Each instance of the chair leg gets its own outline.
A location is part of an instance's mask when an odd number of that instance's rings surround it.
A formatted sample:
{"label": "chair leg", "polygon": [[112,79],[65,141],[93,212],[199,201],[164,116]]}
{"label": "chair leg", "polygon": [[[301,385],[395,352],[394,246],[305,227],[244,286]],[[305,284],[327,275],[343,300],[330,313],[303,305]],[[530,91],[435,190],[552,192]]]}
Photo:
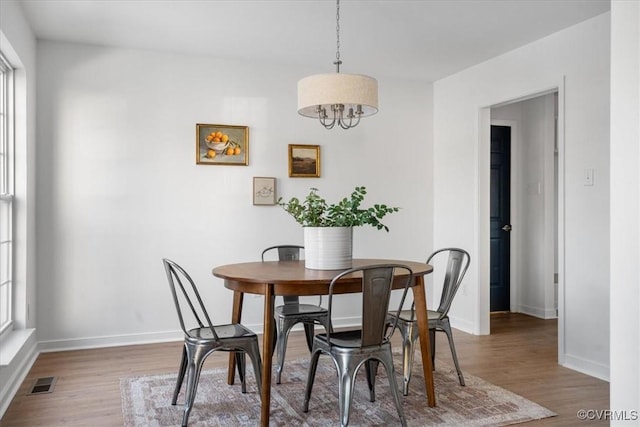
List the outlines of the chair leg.
{"label": "chair leg", "polygon": [[357,369],[353,369],[348,365],[352,362],[347,358],[344,359],[336,358],[339,372],[339,407],[341,419],[341,427],[348,426],[351,406],[355,381],[355,377],[357,373]]}
{"label": "chair leg", "polygon": [[187,356],[186,349],[183,345],[182,357],[181,358],[181,362],[177,378],[175,389],[173,395],[171,404],[176,405],[178,396],[183,383],[183,382],[187,367]]}
{"label": "chair leg", "polygon": [[454,343],[452,333],[448,320],[442,323],[442,329],[445,333],[447,335],[451,352],[455,367],[456,368],[459,380],[461,386],[464,386],[465,384],[462,372],[459,365]]}
{"label": "chair leg", "polygon": [[388,378],[390,387],[394,401],[402,426],[404,427],[408,426],[406,420],[402,406],[399,389],[395,377],[395,370],[393,364],[393,358],[390,347],[387,355],[386,353],[379,361],[384,365]]}
{"label": "chair leg", "polygon": [[435,370],[435,352],[436,342],[435,335],[436,329],[434,328],[430,328],[429,331],[429,336],[431,353],[432,365],[432,369]]}
{"label": "chair leg", "polygon": [[259,346],[257,340],[254,340],[244,351],[248,354],[251,361],[256,379],[258,392],[261,398],[262,376],[262,362],[259,351]]}
{"label": "chair leg", "polygon": [[370,393],[370,402],[375,402],[375,378],[376,378],[379,361],[375,359],[368,359],[365,363],[367,381]]}
{"label": "chair leg", "polygon": [[189,416],[194,403],[199,379],[202,367],[205,357],[205,353],[200,351],[197,349],[187,349],[188,361],[187,374],[187,382],[186,399],[183,416],[182,425],[183,427],[187,426]]}
{"label": "chair leg", "polygon": [[314,323],[310,322],[305,322],[304,325],[305,335],[308,348],[311,353],[313,343],[314,335]]}
{"label": "chair leg", "polygon": [[411,379],[415,350],[415,344],[419,335],[418,334],[417,324],[413,323],[408,323],[399,328],[398,328],[401,332],[403,352],[403,387],[402,392],[404,396],[408,396],[409,383]]}
{"label": "chair leg", "polygon": [[235,351],[236,364],[237,368],[239,377],[241,382],[241,389],[242,393],[246,393],[246,383],[245,379],[246,365],[246,357],[244,351]]}
{"label": "chair leg", "polygon": [[307,382],[305,392],[303,407],[303,412],[308,412],[309,406],[309,402],[315,378],[320,352],[319,350],[312,351],[308,374]]}
{"label": "chair leg", "polygon": [[[275,351],[277,343],[277,334],[272,334],[271,353],[273,355]],[[275,317],[272,320],[272,330],[276,330],[277,326],[277,323]],[[271,301],[272,306],[274,306],[275,302],[275,296],[276,295],[272,296]]]}
{"label": "chair leg", "polygon": [[185,402],[183,410],[182,427],[186,427],[188,424],[188,420],[192,407],[192,394],[194,394],[192,387],[196,386],[197,381],[193,379],[195,368],[194,363],[190,362],[187,368],[187,387],[185,395]]}
{"label": "chair leg", "polygon": [[284,318],[280,317],[276,323],[276,334],[277,338],[276,349],[277,356],[276,377],[276,384],[280,384],[285,359],[288,336],[293,325],[288,322]]}
{"label": "chair leg", "polygon": [[[273,356],[277,346],[277,332],[276,334],[272,334],[272,340],[271,347],[272,345],[271,352]],[[274,318],[272,323],[273,327],[272,330],[277,331],[277,323]]]}

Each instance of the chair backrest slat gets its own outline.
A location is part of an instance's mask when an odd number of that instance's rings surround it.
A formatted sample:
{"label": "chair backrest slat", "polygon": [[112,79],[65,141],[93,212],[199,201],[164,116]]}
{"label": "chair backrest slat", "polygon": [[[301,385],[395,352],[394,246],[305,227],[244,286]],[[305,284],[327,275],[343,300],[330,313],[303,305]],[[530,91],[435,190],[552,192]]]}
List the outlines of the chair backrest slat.
{"label": "chair backrest slat", "polygon": [[444,248],[438,250],[431,254],[427,261],[427,265],[439,253],[447,252],[449,253],[440,302],[439,306],[437,310],[442,317],[446,316],[470,263],[470,256],[468,252],[459,248]]}
{"label": "chair backrest slat", "polygon": [[[408,288],[413,278],[413,273],[409,267],[399,264],[380,264],[350,269],[339,274],[331,281],[329,292],[329,322],[331,322],[334,288],[341,279],[349,275],[359,276],[362,288],[362,325],[361,347],[379,345],[388,340],[395,327],[388,327],[387,316],[392,288],[397,270],[404,270],[406,277],[402,276],[403,284],[403,293],[398,309],[399,314],[405,299]],[[331,328],[330,323],[326,328],[330,337]]]}
{"label": "chair backrest slat", "polygon": [[386,314],[388,310],[391,291],[391,284],[393,280],[393,268],[377,268],[363,271],[362,322],[362,346],[368,346],[380,344],[384,338],[386,327]]}
{"label": "chair backrest slat", "polygon": [[278,256],[278,261],[296,261],[300,259],[301,252],[304,248],[303,246],[295,245],[275,245],[267,248],[263,250],[261,257],[262,261],[265,261],[265,254],[273,250],[277,250]]}
{"label": "chair backrest slat", "polygon": [[[219,340],[207,311],[194,282],[185,270],[176,263],[168,259],[163,259],[163,262],[169,283],[181,327],[185,335],[189,335],[189,327],[185,324],[185,320],[181,302],[186,303],[190,309],[191,315],[200,328],[210,328],[214,339]],[[179,294],[176,288],[181,289]],[[203,317],[206,323],[203,322]]]}
{"label": "chair backrest slat", "polygon": [[279,261],[296,261],[300,259],[300,253],[301,247],[282,246],[278,248]]}

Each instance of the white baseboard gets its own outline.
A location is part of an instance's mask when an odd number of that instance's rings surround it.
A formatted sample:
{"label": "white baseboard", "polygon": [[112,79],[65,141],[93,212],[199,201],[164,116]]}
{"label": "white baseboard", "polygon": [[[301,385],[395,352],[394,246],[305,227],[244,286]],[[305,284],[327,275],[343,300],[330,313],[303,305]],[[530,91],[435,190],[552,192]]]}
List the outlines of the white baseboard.
{"label": "white baseboard", "polygon": [[517,312],[529,315],[535,317],[543,319],[552,319],[557,318],[557,314],[556,309],[548,309],[536,307],[532,307],[524,305],[519,305],[517,308]]}
{"label": "white baseboard", "polygon": [[474,334],[474,326],[472,322],[465,320],[461,320],[460,318],[449,316],[451,327],[462,331],[470,334]]}
{"label": "white baseboard", "polygon": [[598,363],[573,356],[565,354],[561,365],[565,367],[608,382],[610,381],[610,370],[608,366]]}
{"label": "white baseboard", "polygon": [[177,341],[183,340],[184,336],[183,331],[167,331],[160,332],[137,334],[118,335],[95,337],[66,339],[43,341],[39,342],[39,348],[40,352],[46,352],[63,351],[120,346],[146,344]]}

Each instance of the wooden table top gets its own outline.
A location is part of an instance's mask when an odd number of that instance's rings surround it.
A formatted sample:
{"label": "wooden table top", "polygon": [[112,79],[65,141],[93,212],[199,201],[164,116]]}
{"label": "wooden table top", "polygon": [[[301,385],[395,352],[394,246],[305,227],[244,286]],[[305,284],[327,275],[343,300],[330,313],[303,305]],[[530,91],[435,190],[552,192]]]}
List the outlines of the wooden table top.
{"label": "wooden table top", "polygon": [[[214,268],[212,272],[215,277],[225,279],[225,286],[230,289],[247,293],[264,294],[264,284],[273,284],[275,295],[323,295],[328,293],[328,285],[337,274],[345,270],[314,270],[305,268],[304,260],[298,261],[275,261],[242,263],[225,265]],[[409,267],[413,272],[414,276],[424,275],[432,272],[432,266],[422,262],[386,259],[353,259],[353,268],[377,264],[400,264]],[[340,293],[359,292],[361,274],[344,277],[341,281],[341,288]],[[404,285],[400,279],[407,274],[403,270],[398,270],[397,280],[399,286]]]}

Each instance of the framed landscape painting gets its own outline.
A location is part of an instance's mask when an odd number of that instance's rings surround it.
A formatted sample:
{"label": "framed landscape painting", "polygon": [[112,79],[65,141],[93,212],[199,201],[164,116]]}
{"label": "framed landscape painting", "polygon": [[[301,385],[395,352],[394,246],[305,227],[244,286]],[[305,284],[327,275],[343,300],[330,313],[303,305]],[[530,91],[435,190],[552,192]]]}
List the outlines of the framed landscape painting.
{"label": "framed landscape painting", "polygon": [[248,126],[220,125],[213,124],[196,124],[196,163],[206,165],[248,165],[249,140],[248,131]]}
{"label": "framed landscape painting", "polygon": [[320,145],[301,145],[289,144],[289,177],[320,177]]}

